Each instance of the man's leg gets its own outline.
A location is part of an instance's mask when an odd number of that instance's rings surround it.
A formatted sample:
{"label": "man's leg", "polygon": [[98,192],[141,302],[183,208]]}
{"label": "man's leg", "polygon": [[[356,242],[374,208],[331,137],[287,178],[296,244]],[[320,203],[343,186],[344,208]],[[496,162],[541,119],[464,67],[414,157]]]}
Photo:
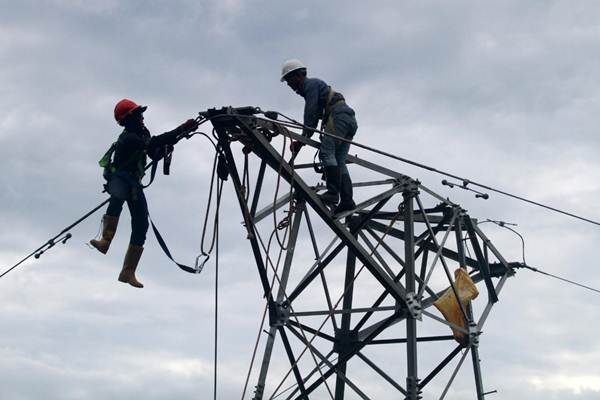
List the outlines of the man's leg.
{"label": "man's leg", "polygon": [[323,202],[329,205],[333,205],[337,204],[339,200],[340,182],[340,170],[335,156],[336,140],[324,134],[321,139],[321,143],[319,156],[324,169],[327,191],[323,194],[319,196]]}
{"label": "man's leg", "polygon": [[[340,172],[340,202],[338,206],[335,210],[336,213],[353,209],[356,206],[353,200],[353,191],[352,182],[346,164],[347,155],[348,155],[350,147],[350,143],[342,141],[336,141],[338,142],[335,149],[335,156]],[[356,121],[354,117],[348,114],[343,114],[335,117],[336,133],[341,137],[352,140],[357,129]]]}
{"label": "man's leg", "polygon": [[127,202],[131,215],[132,232],[129,246],[126,253],[122,270],[118,278],[119,281],[126,283],[138,288],[143,288],[143,284],[136,279],[135,272],[142,254],[148,228],[148,216],[147,203],[142,188],[135,188],[135,196]]}
{"label": "man's leg", "polygon": [[89,243],[99,251],[104,254],[106,254],[115,235],[117,228],[119,218],[124,201],[111,195],[106,213],[102,219],[102,230],[100,239],[92,239]]}

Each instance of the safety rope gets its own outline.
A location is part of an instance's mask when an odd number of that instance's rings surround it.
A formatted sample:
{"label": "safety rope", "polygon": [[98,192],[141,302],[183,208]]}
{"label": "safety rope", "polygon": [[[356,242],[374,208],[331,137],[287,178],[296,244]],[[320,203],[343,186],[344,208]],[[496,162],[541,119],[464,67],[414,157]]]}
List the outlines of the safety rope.
{"label": "safety rope", "polygon": [[[219,296],[218,298],[219,278],[219,223],[218,212],[215,217],[215,233],[216,239],[215,262],[215,298],[214,321],[214,374],[213,379],[214,391],[213,389],[214,396],[214,400],[218,399],[217,398],[218,368],[218,304]],[[218,196],[220,198],[220,192]]]}

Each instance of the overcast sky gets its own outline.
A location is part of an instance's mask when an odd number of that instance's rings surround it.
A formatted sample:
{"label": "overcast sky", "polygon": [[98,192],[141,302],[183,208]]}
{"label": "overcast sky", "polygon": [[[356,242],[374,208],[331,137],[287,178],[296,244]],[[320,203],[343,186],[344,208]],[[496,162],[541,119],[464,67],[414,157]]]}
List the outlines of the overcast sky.
{"label": "overcast sky", "polygon": [[[81,0],[15,1],[0,0],[0,266],[5,270],[103,200],[101,170],[96,163],[120,131],[112,116],[114,104],[124,96],[147,106],[146,124],[155,135],[168,130],[203,110],[224,105],[255,105],[301,118],[303,101],[278,80],[282,61],[298,57],[308,65],[308,74],[322,78],[343,93],[357,114],[359,142],[596,220],[600,220],[599,112],[600,104],[600,6],[596,1],[359,1],[85,1]],[[100,211],[72,231],[73,239],[0,278],[0,399],[203,399],[212,397],[215,258],[199,276],[182,273],[165,258],[150,232],[137,277],[147,286],[139,291],[116,281],[129,236],[129,215],[125,209],[113,246],[106,257],[84,245],[99,232]],[[598,340],[600,299],[597,294],[521,269],[506,285],[479,341],[484,385],[490,399],[600,399],[600,345]],[[599,227],[491,193],[488,201],[439,184],[444,177],[354,148],[351,152],[417,179],[467,209],[472,217],[512,222],[525,239],[527,264],[599,288],[600,274],[596,255],[600,236]],[[219,399],[240,399],[264,305],[257,272],[231,184],[226,182],[221,212],[219,347]],[[180,261],[191,264],[198,253],[213,156],[207,141],[198,137],[177,146],[170,177],[159,176],[147,193],[151,213]],[[483,228],[508,260],[521,261],[521,242],[514,234],[488,223]],[[448,399],[474,398],[471,369],[462,370]],[[368,387],[374,399],[398,399],[382,384]],[[274,371],[286,367],[282,347],[275,347]],[[438,399],[442,382],[423,392],[423,399]],[[311,185],[319,181],[309,170],[303,175]],[[350,168],[356,179],[363,177],[361,170]],[[452,347],[440,347],[440,354],[447,354]],[[312,152],[301,155],[308,163]]]}

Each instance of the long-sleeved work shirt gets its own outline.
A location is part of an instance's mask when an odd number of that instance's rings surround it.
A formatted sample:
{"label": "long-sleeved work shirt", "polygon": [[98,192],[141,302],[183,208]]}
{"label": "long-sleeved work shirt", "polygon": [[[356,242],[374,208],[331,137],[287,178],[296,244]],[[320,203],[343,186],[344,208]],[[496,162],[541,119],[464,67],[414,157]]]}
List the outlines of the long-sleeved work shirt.
{"label": "long-sleeved work shirt", "polygon": [[[316,128],[319,120],[321,119],[325,120],[330,115],[325,115],[326,111],[328,97],[331,89],[325,82],[317,78],[305,78],[303,88],[301,95],[305,99],[304,118],[304,125],[314,129]],[[346,113],[355,116],[354,110],[345,103],[343,95],[336,91],[334,95],[330,101],[330,104],[338,103],[330,110],[331,114]],[[303,136],[311,137],[314,132],[305,128],[303,132]]]}
{"label": "long-sleeved work shirt", "polygon": [[145,127],[138,131],[130,131],[125,129],[118,138],[114,156],[114,165],[118,171],[124,171],[132,173],[132,175],[138,178],[142,177],[144,173],[144,168],[147,160],[146,155],[147,153],[152,159],[159,158],[163,155],[159,154],[162,147],[166,145],[174,145],[177,141],[178,130],[176,130],[156,136],[151,136],[150,132]]}

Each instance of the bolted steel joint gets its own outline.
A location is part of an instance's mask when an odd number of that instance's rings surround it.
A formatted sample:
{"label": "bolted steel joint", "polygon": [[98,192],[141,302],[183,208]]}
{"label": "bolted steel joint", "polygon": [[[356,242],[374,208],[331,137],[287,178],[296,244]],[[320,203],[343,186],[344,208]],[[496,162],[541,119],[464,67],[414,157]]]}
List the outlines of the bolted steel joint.
{"label": "bolted steel joint", "polygon": [[284,326],[287,322],[289,320],[289,316],[290,310],[287,304],[273,302],[269,303],[269,321],[271,327],[277,327]]}
{"label": "bolted steel joint", "polygon": [[421,304],[417,298],[416,294],[414,292],[410,292],[406,294],[406,301],[408,310],[410,317],[417,320],[422,321],[422,309]]}
{"label": "bolted steel joint", "polygon": [[481,333],[482,332],[478,331],[477,326],[474,322],[470,322],[469,325],[468,329],[469,335],[469,345],[472,347],[478,347],[479,343],[479,337]]}

